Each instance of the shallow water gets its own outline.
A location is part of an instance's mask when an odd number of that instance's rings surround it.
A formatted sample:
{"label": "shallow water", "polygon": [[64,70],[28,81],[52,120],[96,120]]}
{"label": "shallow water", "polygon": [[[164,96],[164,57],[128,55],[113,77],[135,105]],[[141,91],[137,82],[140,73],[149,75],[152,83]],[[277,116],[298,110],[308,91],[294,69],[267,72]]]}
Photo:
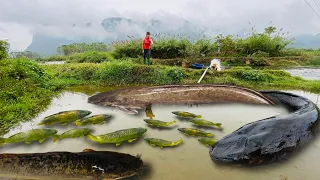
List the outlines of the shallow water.
{"label": "shallow water", "polygon": [[285,70],[288,72],[293,76],[299,76],[307,80],[320,80],[320,68],[297,68],[295,69],[291,69]]}
{"label": "shallow water", "polygon": [[[102,107],[87,103],[88,95],[81,93],[64,92],[60,97],[54,99],[48,109],[41,114],[31,122],[23,123],[21,126],[11,130],[5,137],[9,136],[16,133],[34,128],[40,128],[36,124],[46,116],[62,111],[77,109],[84,109],[92,111],[92,115],[103,113],[110,113],[115,117],[103,125],[88,126],[95,130],[93,134],[103,134],[121,129],[137,127],[147,127],[148,129],[147,133],[136,141],[132,143],[124,143],[118,147],[114,145],[99,145],[85,138],[81,139],[63,139],[53,143],[51,138],[46,140],[42,145],[35,141],[30,145],[23,144],[5,145],[0,148],[0,152],[5,153],[29,153],[55,151],[66,151],[77,152],[87,148],[91,148],[95,150],[109,150],[132,154],[132,155],[141,154],[145,165],[144,172],[140,177],[134,177],[128,179],[159,180],[183,180],[206,179],[229,180],[284,180],[287,178],[290,180],[320,180],[318,169],[320,164],[320,138],[297,154],[288,161],[284,163],[275,163],[268,165],[256,167],[246,167],[235,165],[217,165],[210,159],[209,152],[209,148],[198,142],[196,137],[187,137],[177,130],[177,128],[188,127],[193,127],[193,125],[183,120],[178,120],[174,128],[167,130],[162,130],[151,128],[147,126],[143,120],[147,114],[143,111],[136,115],[128,115],[114,108]],[[241,127],[243,125],[253,121],[276,115],[288,113],[285,109],[278,107],[255,106],[245,105],[204,105],[198,106],[176,105],[170,106],[153,106],[152,111],[155,116],[154,119],[166,121],[171,121],[177,118],[170,112],[180,110],[203,115],[204,119],[222,123],[224,130],[220,131],[213,129],[203,129],[215,134],[215,138],[219,139]],[[152,137],[175,141],[183,139],[184,143],[176,147],[160,149],[159,147],[152,147],[143,140],[144,137]],[[297,91],[291,92],[307,97],[316,103],[318,95]],[[48,126],[57,129],[60,133],[76,127],[71,124],[64,127],[60,126]]]}

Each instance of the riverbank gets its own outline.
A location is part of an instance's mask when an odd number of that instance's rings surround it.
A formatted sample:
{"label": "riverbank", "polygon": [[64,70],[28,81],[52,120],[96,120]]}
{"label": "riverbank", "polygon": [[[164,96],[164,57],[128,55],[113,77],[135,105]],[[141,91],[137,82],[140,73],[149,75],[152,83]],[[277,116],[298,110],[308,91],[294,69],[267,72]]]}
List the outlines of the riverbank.
{"label": "riverbank", "polygon": [[[125,61],[115,61],[98,64],[92,63],[76,63],[40,65],[27,59],[9,59],[1,61],[0,72],[0,84],[1,88],[0,97],[1,107],[0,112],[1,122],[0,120],[1,134],[5,134],[8,129],[22,122],[30,120],[46,108],[50,103],[52,98],[66,88],[70,88],[81,85],[90,86],[94,89],[99,86],[117,88],[126,86],[130,86],[176,84],[192,84],[197,82],[204,70],[185,69],[178,67],[163,66],[157,65],[147,66]],[[273,89],[300,90],[311,91],[309,92],[320,93],[320,81],[312,80],[307,80],[297,77],[293,77],[287,72],[280,70],[256,70],[249,67],[239,67],[219,72],[215,71],[209,71],[201,83],[222,84],[241,86],[258,90],[262,89],[269,90]]]}

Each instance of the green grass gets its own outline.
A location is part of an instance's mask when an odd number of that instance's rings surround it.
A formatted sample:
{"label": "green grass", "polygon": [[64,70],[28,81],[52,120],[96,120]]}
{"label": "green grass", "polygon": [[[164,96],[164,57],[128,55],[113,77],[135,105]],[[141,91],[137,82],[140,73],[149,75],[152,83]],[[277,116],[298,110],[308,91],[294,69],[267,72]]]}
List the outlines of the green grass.
{"label": "green grass", "polygon": [[27,121],[34,117],[34,115],[42,111],[50,104],[50,100],[61,87],[60,87],[52,81],[53,77],[49,75],[40,67],[34,62],[30,61],[26,59],[20,59],[10,60],[7,59],[0,61],[0,105],[1,103],[0,112],[0,135],[6,133],[9,128],[21,122]]}

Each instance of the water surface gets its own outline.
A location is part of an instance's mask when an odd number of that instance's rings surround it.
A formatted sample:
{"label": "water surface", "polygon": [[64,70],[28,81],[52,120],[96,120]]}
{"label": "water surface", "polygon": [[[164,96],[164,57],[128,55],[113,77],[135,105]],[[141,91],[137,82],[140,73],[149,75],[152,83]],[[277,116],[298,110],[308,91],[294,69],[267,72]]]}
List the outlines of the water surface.
{"label": "water surface", "polygon": [[291,69],[285,70],[288,72],[293,76],[299,76],[307,80],[320,80],[320,68],[294,68],[296,69]]}
{"label": "water surface", "polygon": [[[1,153],[29,153],[55,151],[66,151],[77,152],[87,148],[91,148],[95,150],[104,150],[115,151],[132,154],[133,155],[142,154],[142,159],[146,166],[143,173],[138,177],[128,178],[132,179],[155,180],[188,180],[201,179],[231,180],[283,180],[287,178],[290,180],[320,180],[318,169],[320,164],[320,139],[316,141],[302,151],[298,153],[288,161],[284,163],[277,163],[256,167],[245,167],[237,165],[217,165],[210,159],[209,152],[209,148],[198,142],[196,137],[187,137],[177,130],[177,128],[190,127],[195,127],[191,124],[184,120],[179,120],[170,112],[180,110],[202,115],[204,119],[222,123],[224,129],[220,131],[213,129],[202,129],[215,134],[215,139],[220,139],[226,135],[236,130],[245,124],[254,121],[276,115],[289,113],[284,109],[280,107],[257,106],[236,104],[232,105],[204,105],[194,106],[182,105],[162,106],[156,105],[152,107],[152,113],[155,119],[166,121],[178,120],[176,125],[172,129],[162,130],[148,127],[143,120],[149,116],[143,111],[136,115],[128,115],[119,110],[110,107],[103,107],[87,103],[88,95],[83,93],[65,92],[58,97],[54,98],[48,109],[42,113],[31,122],[24,123],[10,131],[5,137],[9,136],[16,133],[34,128],[40,128],[36,124],[46,116],[62,111],[78,109],[82,109],[89,110],[93,112],[90,116],[102,113],[107,113],[112,114],[114,118],[104,125],[88,126],[94,129],[94,135],[103,134],[122,129],[138,127],[145,127],[149,129],[143,137],[132,143],[125,142],[117,148],[114,144],[108,145],[99,145],[85,138],[79,139],[63,139],[53,143],[51,138],[46,140],[42,145],[35,141],[30,145],[22,144],[6,145],[0,148]],[[174,141],[183,139],[184,143],[176,147],[160,149],[159,147],[152,147],[142,139],[146,137],[161,138]],[[290,91],[292,92],[307,97],[316,103],[318,95],[298,91]],[[60,126],[48,126],[55,128],[61,133],[76,127],[71,124],[64,127]]]}

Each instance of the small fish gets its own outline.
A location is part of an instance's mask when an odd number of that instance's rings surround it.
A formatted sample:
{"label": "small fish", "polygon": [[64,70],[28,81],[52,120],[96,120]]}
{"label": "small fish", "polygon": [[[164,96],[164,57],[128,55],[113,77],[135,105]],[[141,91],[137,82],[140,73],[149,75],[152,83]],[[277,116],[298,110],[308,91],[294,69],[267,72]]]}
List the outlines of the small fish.
{"label": "small fish", "polygon": [[210,137],[213,137],[213,134],[212,133],[208,133],[202,130],[191,128],[180,128],[178,129],[181,133],[182,132],[187,136],[191,135],[194,136]]}
{"label": "small fish", "polygon": [[54,134],[53,139],[54,137],[53,142],[55,142],[59,139],[69,138],[73,138],[87,136],[92,130],[88,128],[79,128],[77,129],[72,129],[65,132],[60,135],[55,135]]}
{"label": "small fish", "polygon": [[91,140],[100,143],[109,143],[116,144],[116,146],[118,146],[123,142],[127,141],[130,143],[132,142],[147,132],[147,129],[143,128],[129,128],[131,129],[126,129],[120,130],[106,134],[102,135],[95,136],[90,134],[89,133],[88,138]]}
{"label": "small fish", "polygon": [[92,113],[91,111],[83,110],[74,110],[70,111],[63,111],[46,117],[39,123],[36,125],[52,125],[54,124],[61,123],[61,125],[65,125],[72,121],[74,121],[82,118]]}
{"label": "small fish", "polygon": [[221,128],[221,125],[223,124],[219,123],[213,123],[213,122],[201,119],[196,119],[188,121],[196,125],[197,126],[207,126],[205,127],[211,126],[215,126],[219,128]]}
{"label": "small fish", "polygon": [[160,148],[167,147],[171,147],[176,146],[182,143],[183,141],[182,139],[178,141],[174,142],[173,141],[169,141],[161,139],[151,138],[145,138],[144,140],[148,143],[153,146],[159,146]]}
{"label": "small fish", "polygon": [[90,124],[94,124],[92,125],[98,124],[102,125],[106,122],[105,121],[111,118],[111,115],[105,114],[102,114],[93,116],[83,119],[79,119],[73,122],[73,124],[77,125],[78,126],[86,126]]}
{"label": "small fish", "polygon": [[144,120],[147,124],[151,126],[162,127],[166,127],[176,123],[176,120],[175,120],[171,122],[167,122],[156,120],[144,119]]}
{"label": "small fish", "polygon": [[212,146],[218,141],[211,138],[200,138],[202,139],[198,139],[198,141],[207,146]]}
{"label": "small fish", "polygon": [[178,116],[178,117],[187,118],[202,118],[202,116],[201,115],[197,115],[189,112],[179,111],[173,111],[175,112],[171,112],[174,114]]}
{"label": "small fish", "polygon": [[10,144],[8,143],[12,143],[25,142],[26,144],[30,144],[33,141],[39,141],[39,143],[43,143],[46,139],[47,138],[52,136],[56,134],[58,131],[54,129],[34,129],[27,131],[18,133],[11,136],[5,139],[5,143]]}

